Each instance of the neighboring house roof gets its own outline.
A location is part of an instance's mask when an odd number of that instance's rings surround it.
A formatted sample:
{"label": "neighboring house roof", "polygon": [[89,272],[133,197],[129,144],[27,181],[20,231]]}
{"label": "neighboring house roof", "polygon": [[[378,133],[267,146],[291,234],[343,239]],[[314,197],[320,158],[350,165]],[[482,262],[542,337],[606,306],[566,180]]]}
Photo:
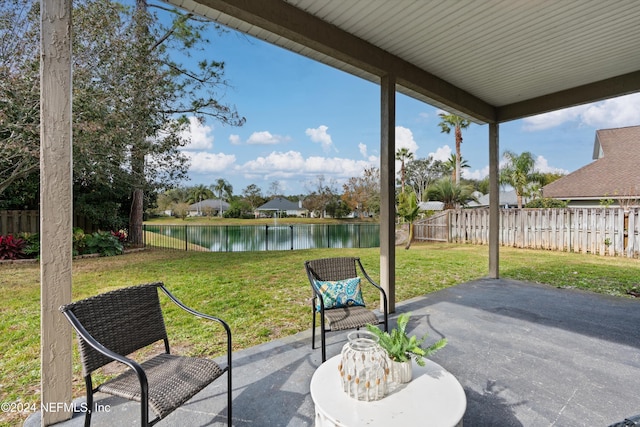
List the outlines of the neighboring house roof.
{"label": "neighboring house roof", "polygon": [[637,169],[640,164],[640,125],[626,128],[604,129],[596,131],[593,154],[595,161],[543,187],[543,196],[552,198],[577,200],[582,199],[600,199],[615,196],[621,197],[628,196],[638,196],[640,192],[640,174]]}
{"label": "neighboring house roof", "polygon": [[[220,210],[224,211],[228,210],[230,205],[226,202],[219,199],[207,199],[190,205],[188,210],[192,211],[201,210],[205,208],[210,208],[216,210]],[[221,208],[222,205],[222,210]]]}
{"label": "neighboring house roof", "polygon": [[298,203],[293,202],[283,197],[275,197],[275,198],[260,206],[255,210],[261,210],[284,211],[302,211],[306,209],[301,208]]}
{"label": "neighboring house roof", "polygon": [[439,211],[443,210],[444,206],[444,203],[439,201],[429,201],[425,202],[420,202],[419,205],[419,209],[423,211]]}
{"label": "neighboring house roof", "polygon": [[[499,204],[501,207],[508,206],[513,206],[517,207],[517,196],[515,190],[508,191],[504,191],[499,193]],[[478,196],[478,202],[470,202],[468,206],[471,207],[482,207],[489,206],[489,200],[490,194]],[[523,197],[523,205],[527,203],[530,200],[526,197]]]}

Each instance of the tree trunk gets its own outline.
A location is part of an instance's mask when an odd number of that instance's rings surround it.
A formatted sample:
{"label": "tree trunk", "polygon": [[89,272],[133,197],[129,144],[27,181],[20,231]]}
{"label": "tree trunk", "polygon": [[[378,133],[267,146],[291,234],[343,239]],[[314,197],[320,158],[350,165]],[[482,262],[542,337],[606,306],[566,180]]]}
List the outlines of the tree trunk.
{"label": "tree trunk", "polygon": [[412,220],[409,224],[408,229],[409,227],[409,234],[405,248],[405,250],[408,250],[410,247],[413,239],[414,229],[413,225],[413,221]]}
{"label": "tree trunk", "polygon": [[144,244],[143,233],[143,204],[144,194],[142,189],[137,188],[132,191],[132,200],[129,221],[128,239],[130,244],[136,247],[140,247]]}

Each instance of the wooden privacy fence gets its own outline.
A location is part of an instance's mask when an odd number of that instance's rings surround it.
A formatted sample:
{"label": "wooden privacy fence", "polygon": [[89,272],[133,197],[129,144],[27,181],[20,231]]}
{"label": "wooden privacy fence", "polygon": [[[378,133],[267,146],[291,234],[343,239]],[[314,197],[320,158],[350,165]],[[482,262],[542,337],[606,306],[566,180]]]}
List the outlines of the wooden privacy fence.
{"label": "wooden privacy fence", "polygon": [[39,230],[39,212],[36,210],[4,210],[0,212],[0,235],[16,234],[25,232],[32,233],[37,233]]}
{"label": "wooden privacy fence", "polygon": [[[566,208],[562,209],[500,209],[500,228],[499,237],[501,245],[522,248],[542,249],[615,256],[636,257],[640,256],[640,209],[636,208],[628,210],[613,208]],[[415,223],[414,234],[416,240],[428,240],[480,244],[488,244],[489,234],[489,209],[463,209],[461,210],[450,210]]]}
{"label": "wooden privacy fence", "polygon": [[[23,233],[38,233],[40,228],[39,210],[0,210],[0,235],[16,234]],[[74,215],[73,222],[74,227],[82,228],[85,233],[90,233],[98,230],[96,227],[88,221],[86,217],[82,215]]]}

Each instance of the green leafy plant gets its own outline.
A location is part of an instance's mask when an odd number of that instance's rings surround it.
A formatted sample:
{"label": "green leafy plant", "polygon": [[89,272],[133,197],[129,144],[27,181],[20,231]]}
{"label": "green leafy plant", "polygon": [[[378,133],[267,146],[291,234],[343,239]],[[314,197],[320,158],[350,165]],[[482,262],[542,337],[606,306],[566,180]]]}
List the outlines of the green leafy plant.
{"label": "green leafy plant", "polygon": [[447,342],[446,337],[440,340],[428,347],[425,348],[421,346],[427,337],[427,333],[419,340],[415,335],[410,337],[407,335],[406,330],[410,317],[410,313],[403,313],[398,318],[397,323],[397,327],[389,333],[381,330],[377,327],[373,325],[367,325],[367,329],[379,338],[379,344],[387,353],[391,360],[398,362],[406,362],[414,359],[419,366],[425,366],[424,358],[429,356],[446,346]]}
{"label": "green leafy plant", "polygon": [[39,257],[40,249],[40,239],[38,233],[29,233],[25,232],[20,234],[19,237],[25,241],[25,246],[23,250],[24,253],[27,258],[35,258]]}
{"label": "green leafy plant", "polygon": [[121,254],[124,252],[124,248],[119,239],[110,232],[97,231],[89,235],[85,235],[84,239],[86,246],[86,253],[97,253],[103,256],[113,256]]}
{"label": "green leafy plant", "polygon": [[72,244],[73,248],[72,250],[73,256],[77,256],[85,253],[86,242],[85,241],[85,234],[82,229],[78,227],[73,227],[73,233]]}
{"label": "green leafy plant", "polygon": [[0,236],[0,260],[14,260],[26,257],[25,256],[24,250],[26,243],[23,239],[15,237],[12,235],[8,235],[4,236]]}

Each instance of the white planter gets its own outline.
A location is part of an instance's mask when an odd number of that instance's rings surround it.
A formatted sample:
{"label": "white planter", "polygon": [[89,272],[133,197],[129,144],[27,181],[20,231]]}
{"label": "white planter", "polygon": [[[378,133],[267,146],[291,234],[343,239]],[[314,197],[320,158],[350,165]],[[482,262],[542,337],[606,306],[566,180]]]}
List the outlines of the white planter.
{"label": "white planter", "polygon": [[410,360],[406,362],[398,362],[391,360],[390,365],[391,381],[400,384],[402,384],[410,382],[412,378],[412,361]]}

